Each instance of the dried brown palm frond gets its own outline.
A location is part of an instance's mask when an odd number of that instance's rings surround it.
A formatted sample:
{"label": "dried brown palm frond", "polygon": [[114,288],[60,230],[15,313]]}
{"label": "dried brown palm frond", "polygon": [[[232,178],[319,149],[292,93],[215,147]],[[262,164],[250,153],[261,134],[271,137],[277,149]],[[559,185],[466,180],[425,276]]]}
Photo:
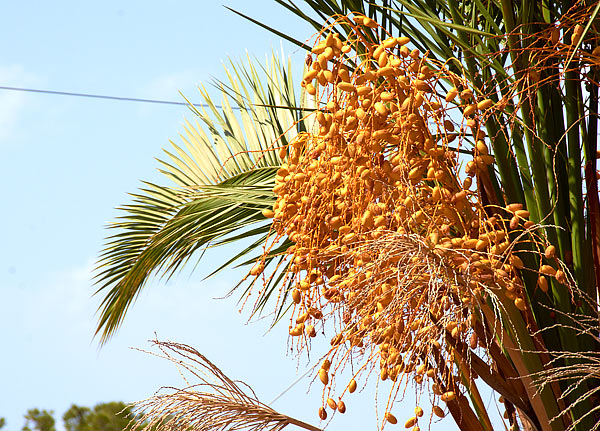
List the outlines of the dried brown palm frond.
{"label": "dried brown palm frond", "polygon": [[[311,425],[277,412],[264,403],[260,402],[251,388],[243,382],[231,380],[221,370],[198,351],[187,345],[166,341],[153,340],[153,344],[162,352],[156,356],[168,359],[176,365],[189,386],[183,389],[165,388],[169,393],[159,393],[147,399],[133,404],[138,414],[131,427],[131,431],[147,428],[157,431],[184,430],[220,431],[247,430],[255,431],[266,430],[278,431],[291,424],[312,431],[320,431],[320,429]],[[197,378],[201,383],[190,385],[185,372]]]}

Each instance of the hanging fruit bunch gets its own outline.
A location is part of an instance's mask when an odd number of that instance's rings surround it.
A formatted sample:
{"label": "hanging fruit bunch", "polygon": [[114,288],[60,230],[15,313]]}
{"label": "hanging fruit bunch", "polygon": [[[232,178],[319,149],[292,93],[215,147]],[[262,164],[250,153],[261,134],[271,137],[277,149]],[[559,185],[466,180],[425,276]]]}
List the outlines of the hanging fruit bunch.
{"label": "hanging fruit bunch", "polygon": [[[478,375],[469,352],[476,349],[489,364],[494,360],[496,328],[503,313],[522,313],[527,321],[528,305],[521,274],[523,250],[530,247],[529,257],[547,255],[539,270],[540,289],[547,290],[546,278],[553,277],[562,283],[569,283],[567,274],[557,259],[521,204],[500,205],[493,200],[489,172],[494,163],[482,125],[498,106],[469,86],[462,77],[410,46],[407,37],[392,37],[373,42],[362,29],[379,27],[374,21],[360,15],[338,19],[354,29],[344,41],[327,26],[312,50],[313,57],[302,82],[303,90],[318,99],[321,109],[313,113],[319,128],[299,135],[281,153],[286,162],[278,169],[274,191],[277,197],[274,207],[262,213],[273,218],[273,232],[264,257],[285,237],[295,244],[287,249],[287,275],[295,308],[289,332],[300,349],[330,320],[334,329],[330,349],[317,376],[325,387],[319,416],[325,420],[328,409],[344,413],[343,395],[356,391],[358,381],[375,371],[382,381],[389,381],[390,389],[385,418],[394,425],[393,401],[409,383],[426,390],[433,396],[432,417],[444,417],[449,411],[460,426],[480,427],[465,395],[467,389],[474,403],[482,402],[473,381]],[[350,383],[335,386],[335,374],[349,362],[351,353],[363,355]],[[424,411],[417,405],[414,416],[406,418],[405,427],[417,429]],[[250,273],[269,281],[260,260]],[[526,391],[517,380],[507,383],[517,394]]]}

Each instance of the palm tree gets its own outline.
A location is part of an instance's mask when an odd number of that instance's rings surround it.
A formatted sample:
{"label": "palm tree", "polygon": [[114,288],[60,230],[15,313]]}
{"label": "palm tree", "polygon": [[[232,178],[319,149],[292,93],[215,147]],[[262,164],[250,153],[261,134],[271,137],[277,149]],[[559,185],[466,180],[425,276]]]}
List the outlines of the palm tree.
{"label": "palm tree", "polygon": [[[327,392],[331,386],[328,368],[345,362],[351,349],[367,352],[361,370],[379,366],[382,380],[391,379],[392,393],[410,379],[431,393],[440,417],[448,411],[461,430],[493,429],[475,378],[502,395],[506,419],[511,429],[587,430],[600,428],[598,399],[598,303],[600,212],[596,171],[599,56],[598,2],[478,0],[472,2],[407,0],[377,2],[306,0],[301,8],[289,0],[275,0],[320,31],[322,36],[312,47],[274,29],[269,29],[312,51],[299,104],[290,74],[279,66],[265,69],[265,88],[253,66],[235,70],[239,80],[221,88],[239,107],[245,133],[227,102],[216,123],[203,112],[196,112],[214,137],[212,141],[197,127],[188,126],[187,151],[175,145],[163,172],[176,181],[176,187],[149,185],[126,210],[100,261],[99,281],[104,298],[98,330],[105,341],[121,323],[126,311],[151,273],[171,274],[202,248],[253,237],[252,244],[222,267],[238,262],[254,265],[249,283],[265,283],[257,308],[262,308],[276,289],[285,293],[276,306],[281,313],[290,303],[297,323],[289,332],[302,346],[315,330],[307,323],[338,314],[342,319],[319,375]],[[314,198],[314,186],[330,191],[335,207]],[[418,425],[419,413],[407,420],[407,427]],[[387,421],[395,424],[397,418],[388,410]],[[327,173],[340,172],[338,183]],[[219,138],[217,123],[227,138]]]}

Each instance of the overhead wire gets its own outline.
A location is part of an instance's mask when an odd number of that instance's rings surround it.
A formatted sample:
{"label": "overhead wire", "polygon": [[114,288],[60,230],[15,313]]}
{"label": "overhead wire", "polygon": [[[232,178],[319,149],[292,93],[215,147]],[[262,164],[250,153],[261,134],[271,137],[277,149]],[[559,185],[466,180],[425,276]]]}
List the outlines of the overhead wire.
{"label": "overhead wire", "polygon": [[277,401],[297,384],[311,372],[316,368],[316,364],[315,366],[311,366],[306,369],[305,372],[294,381],[285,389],[271,401],[268,405],[271,405]]}
{"label": "overhead wire", "polygon": [[[204,104],[172,101],[153,99],[138,98],[117,96],[104,95],[72,92],[49,90],[19,87],[5,86],[0,86],[0,90],[16,91],[38,93],[56,95],[76,97],[81,97],[102,99],[135,102],[161,104],[188,106],[192,105],[196,107],[211,107],[207,104]],[[213,105],[219,110],[223,107],[219,105]],[[239,107],[231,107],[234,109],[239,109]]]}

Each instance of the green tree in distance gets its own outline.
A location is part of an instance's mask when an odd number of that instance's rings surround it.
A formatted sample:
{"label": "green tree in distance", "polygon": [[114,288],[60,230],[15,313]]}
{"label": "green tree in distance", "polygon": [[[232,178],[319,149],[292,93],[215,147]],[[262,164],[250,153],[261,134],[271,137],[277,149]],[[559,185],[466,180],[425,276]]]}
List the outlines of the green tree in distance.
{"label": "green tree in distance", "polygon": [[74,404],[67,410],[63,416],[66,431],[121,431],[126,429],[128,424],[132,417],[132,409],[123,402],[108,402],[106,403],[100,403],[96,405],[91,409],[87,407],[82,407]]}
{"label": "green tree in distance", "polygon": [[81,407],[75,404],[74,404],[63,414],[63,420],[66,431],[90,431],[89,423],[92,412],[90,408],[86,407]]}
{"label": "green tree in distance", "polygon": [[33,409],[29,409],[25,415],[25,424],[22,429],[22,431],[56,431],[55,424],[55,420],[53,416],[54,412],[51,410],[40,410],[35,408]]}

